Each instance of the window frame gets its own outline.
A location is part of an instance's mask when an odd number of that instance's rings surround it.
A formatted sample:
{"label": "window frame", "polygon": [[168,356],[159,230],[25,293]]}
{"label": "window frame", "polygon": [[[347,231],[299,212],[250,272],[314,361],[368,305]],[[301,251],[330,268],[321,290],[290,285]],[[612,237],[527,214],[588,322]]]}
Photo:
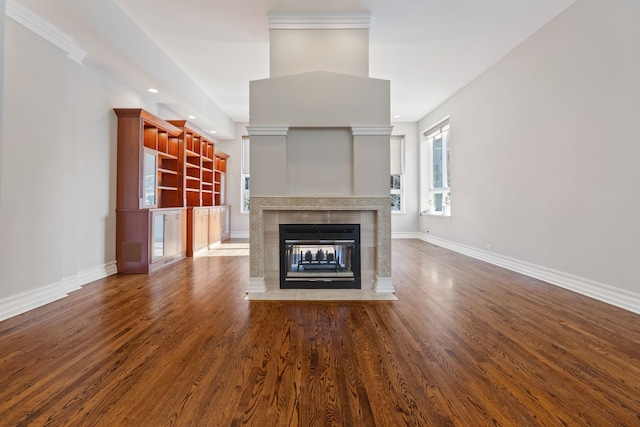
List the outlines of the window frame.
{"label": "window frame", "polygon": [[[395,173],[395,175],[391,169],[390,180],[390,194],[391,214],[406,214],[405,193],[404,165],[405,161],[405,135],[392,135],[390,139],[390,144],[392,144],[394,140],[399,140],[400,147],[399,152],[400,159],[397,167],[401,173]],[[399,209],[394,209],[393,200],[392,198],[394,195],[398,197],[400,202],[399,205]],[[393,176],[399,176],[399,188],[393,188]],[[390,160],[393,162],[391,149],[390,146]]]}
{"label": "window frame", "polygon": [[[450,119],[446,118],[424,132],[426,146],[422,146],[428,150],[428,188],[426,204],[426,208],[422,211],[429,215],[445,217],[451,217],[451,187],[450,158],[451,136],[449,120]],[[440,155],[441,175],[442,186],[436,187],[435,171],[436,169],[435,164],[436,160],[435,155],[434,144],[439,138],[442,142]]]}
{"label": "window frame", "polygon": [[249,161],[249,154],[245,155],[245,149],[250,149],[250,141],[249,136],[242,136],[242,146],[240,182],[240,214],[250,214],[250,165],[245,164],[245,159]]}

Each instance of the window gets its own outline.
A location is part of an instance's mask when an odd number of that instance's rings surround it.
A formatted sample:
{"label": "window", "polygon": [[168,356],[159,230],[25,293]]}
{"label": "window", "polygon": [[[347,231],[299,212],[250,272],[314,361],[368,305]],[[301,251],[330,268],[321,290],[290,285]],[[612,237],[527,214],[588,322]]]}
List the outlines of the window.
{"label": "window", "polygon": [[390,190],[391,208],[392,212],[405,212],[403,200],[403,177],[404,155],[404,136],[392,136],[390,142],[390,169],[391,173],[390,180]]}
{"label": "window", "polygon": [[429,154],[429,180],[428,185],[429,191],[426,198],[426,210],[431,214],[449,216],[451,213],[451,208],[450,201],[451,197],[450,182],[451,177],[450,170],[450,160],[449,151],[450,147],[449,126],[448,119],[424,133],[426,140],[426,146],[422,146]]}
{"label": "window", "polygon": [[249,137],[242,137],[242,149],[241,182],[241,213],[249,213],[250,209],[250,141]]}

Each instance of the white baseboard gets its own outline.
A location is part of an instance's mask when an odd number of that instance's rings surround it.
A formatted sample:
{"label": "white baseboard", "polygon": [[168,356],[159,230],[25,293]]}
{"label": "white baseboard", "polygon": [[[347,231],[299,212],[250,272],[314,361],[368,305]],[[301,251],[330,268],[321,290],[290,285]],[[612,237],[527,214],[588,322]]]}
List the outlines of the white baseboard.
{"label": "white baseboard", "polygon": [[392,281],[391,277],[380,277],[376,276],[376,281],[374,284],[374,291],[377,293],[395,293],[395,290]]}
{"label": "white baseboard", "polygon": [[117,273],[116,262],[114,261],[101,266],[80,271],[74,275],[63,279],[59,282],[15,295],[0,300],[0,321],[10,318],[66,297],[69,293],[79,289],[83,286],[94,281]]}
{"label": "white baseboard", "polygon": [[10,318],[47,304],[67,296],[63,282],[60,282],[33,290],[25,292],[0,300],[0,321]]}
{"label": "white baseboard", "polygon": [[246,239],[250,238],[250,234],[249,231],[231,231],[230,236],[233,240],[234,238],[241,239]]}
{"label": "white baseboard", "polygon": [[83,286],[94,281],[107,277],[111,275],[117,274],[117,267],[116,260],[108,263],[101,266],[90,269],[83,270],[78,273],[78,278],[81,286]]}
{"label": "white baseboard", "polygon": [[392,232],[392,239],[421,239],[421,233],[417,232]]}
{"label": "white baseboard", "polygon": [[631,292],[591,280],[512,258],[442,239],[419,232],[421,240],[507,269],[523,274],[578,293],[629,311],[640,314],[640,294]]}
{"label": "white baseboard", "polygon": [[246,292],[248,293],[252,292],[259,293],[263,293],[267,291],[265,279],[264,277],[250,277],[249,279],[249,283]]}

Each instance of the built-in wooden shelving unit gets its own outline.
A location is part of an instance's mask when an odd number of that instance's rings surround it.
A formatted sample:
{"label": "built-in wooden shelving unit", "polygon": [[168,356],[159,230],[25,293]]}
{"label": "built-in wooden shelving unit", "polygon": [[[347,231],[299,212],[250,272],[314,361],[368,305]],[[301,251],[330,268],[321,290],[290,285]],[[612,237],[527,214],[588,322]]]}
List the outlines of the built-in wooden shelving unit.
{"label": "built-in wooden shelving unit", "polygon": [[175,120],[165,121],[142,109],[114,109],[118,119],[118,150],[116,258],[119,272],[132,273],[146,273],[207,248],[229,237],[228,229],[229,207],[225,205],[225,183],[227,154],[215,150],[215,141],[199,128],[185,120]]}

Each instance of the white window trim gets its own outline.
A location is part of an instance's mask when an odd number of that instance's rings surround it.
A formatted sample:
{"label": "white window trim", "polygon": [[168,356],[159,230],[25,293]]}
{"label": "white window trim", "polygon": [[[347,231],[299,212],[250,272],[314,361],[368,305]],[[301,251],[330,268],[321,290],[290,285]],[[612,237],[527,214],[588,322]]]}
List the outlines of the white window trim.
{"label": "white window trim", "polygon": [[399,210],[391,210],[391,213],[395,215],[396,214],[406,214],[406,206],[404,192],[404,173],[398,176],[400,176],[400,189],[390,189],[390,194],[398,194],[400,195],[401,205],[401,209]]}
{"label": "white window trim", "polygon": [[241,166],[240,181],[240,213],[245,215],[250,213],[250,211],[244,209],[244,199],[247,195],[250,199],[250,186],[249,190],[245,190],[245,176],[248,176],[250,180],[250,173],[245,173],[251,171],[246,171],[244,147],[245,147],[245,140],[249,141],[249,136],[243,136],[242,139]]}
{"label": "white window trim", "polygon": [[[450,199],[443,207],[442,211],[433,211],[434,205],[435,194],[442,193],[445,199],[451,192],[451,187],[450,178],[447,172],[449,168],[448,164],[449,160],[444,153],[448,151],[451,134],[450,136],[449,118],[447,117],[423,133],[426,138],[425,142],[428,150],[428,171],[429,181],[428,200],[426,200],[427,208],[419,214],[436,217],[451,218],[451,204]],[[445,132],[449,132],[446,142],[443,146],[442,166],[443,172],[443,181],[446,177],[443,188],[434,188],[433,166],[434,162],[433,153],[433,145],[434,137]]]}
{"label": "white window trim", "polygon": [[401,167],[400,179],[400,189],[396,190],[394,189],[390,189],[390,194],[399,194],[401,202],[401,210],[391,210],[392,215],[406,214],[405,184],[405,175],[404,171],[405,167],[405,135],[392,135],[391,138],[394,139],[400,139],[401,143],[401,151],[400,155]]}

